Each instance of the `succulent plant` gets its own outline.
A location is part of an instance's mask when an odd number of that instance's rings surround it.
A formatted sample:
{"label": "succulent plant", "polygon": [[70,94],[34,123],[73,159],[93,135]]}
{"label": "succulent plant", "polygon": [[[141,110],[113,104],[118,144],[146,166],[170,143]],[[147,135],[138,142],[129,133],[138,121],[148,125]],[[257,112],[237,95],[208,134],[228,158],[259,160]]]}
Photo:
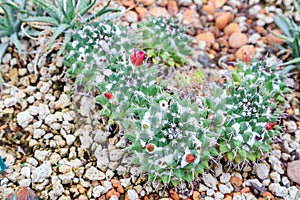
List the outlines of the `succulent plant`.
{"label": "succulent plant", "polygon": [[226,97],[224,98],[224,102],[226,114],[226,119],[223,124],[221,135],[218,142],[219,144],[219,151],[231,162],[239,164],[242,160],[254,161],[260,158],[262,154],[270,152],[271,148],[271,144],[275,136],[279,136],[280,132],[279,119],[281,113],[278,107],[278,103],[284,102],[284,94],[290,92],[290,89],[286,88],[283,77],[275,72],[275,66],[266,66],[266,62],[260,62],[252,61],[249,66],[243,63],[239,63],[237,67],[237,71],[232,72],[232,79],[228,81],[226,89]]}
{"label": "succulent plant", "polygon": [[114,25],[110,22],[104,21],[106,22],[98,22],[87,24],[73,34],[72,37],[71,42],[67,44],[66,49],[68,53],[64,59],[65,64],[69,67],[68,72],[69,76],[75,78],[77,84],[86,86],[87,88],[96,87],[103,79],[103,74],[105,74],[107,69],[111,68],[116,71],[114,63],[115,64],[127,59],[126,56],[133,48],[131,40],[127,37],[127,33],[125,29]]}
{"label": "succulent plant", "polygon": [[130,132],[126,136],[132,143],[130,150],[134,154],[133,163],[140,164],[143,171],[148,173],[148,179],[150,182],[155,180],[161,182],[166,185],[171,182],[173,186],[177,186],[179,182],[186,181],[191,182],[197,177],[199,173],[203,173],[205,169],[209,167],[208,162],[212,156],[218,155],[213,146],[215,139],[209,135],[208,124],[202,123],[203,119],[205,119],[207,114],[206,110],[202,110],[196,102],[192,103],[187,99],[181,99],[175,95],[169,96],[162,95],[160,98],[150,104],[150,108],[140,116],[140,119],[136,121],[136,127]]}
{"label": "succulent plant", "polygon": [[140,38],[140,41],[137,41],[138,47],[146,51],[147,55],[152,61],[155,64],[164,64],[170,66],[175,66],[179,67],[184,64],[188,62],[187,56],[192,54],[191,48],[187,45],[192,39],[185,33],[183,28],[179,25],[178,21],[170,19],[165,19],[160,17],[155,19],[151,18],[145,21],[138,24],[137,34],[137,38]]}

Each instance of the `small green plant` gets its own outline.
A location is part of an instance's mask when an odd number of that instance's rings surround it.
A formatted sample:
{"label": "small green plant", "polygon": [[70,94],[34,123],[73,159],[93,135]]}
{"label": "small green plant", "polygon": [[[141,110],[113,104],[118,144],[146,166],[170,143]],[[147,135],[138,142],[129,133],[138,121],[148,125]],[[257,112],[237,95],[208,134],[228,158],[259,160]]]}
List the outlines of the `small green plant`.
{"label": "small green plant", "polygon": [[18,18],[21,14],[22,16],[26,15],[26,0],[16,0],[12,1],[8,0],[3,0],[0,4],[0,8],[2,9],[4,14],[2,16],[0,13],[0,38],[5,37],[5,36],[9,37],[9,41],[5,42],[0,44],[0,62],[2,61],[2,57],[4,54],[9,44],[9,42],[13,43],[17,49],[20,54],[21,50],[21,46],[20,42],[18,38],[18,35],[20,31],[20,26],[21,22]]}
{"label": "small green plant", "polygon": [[65,64],[69,67],[68,72],[69,76],[76,79],[76,84],[85,86],[89,89],[96,88],[99,83],[103,81],[104,76],[113,73],[116,69],[115,65],[120,61],[128,62],[127,54],[133,49],[133,45],[130,39],[127,35],[127,31],[125,28],[116,26],[110,22],[104,21],[106,22],[101,22],[89,23],[85,25],[80,29],[74,32],[71,39],[71,42],[66,45],[67,54],[64,58]]}
{"label": "small green plant", "polygon": [[242,160],[254,161],[260,158],[262,154],[270,152],[271,148],[271,144],[275,136],[280,136],[280,128],[277,121],[281,115],[281,113],[276,104],[284,102],[284,94],[289,93],[290,89],[286,88],[282,75],[278,75],[275,71],[275,67],[271,66],[267,66],[265,62],[258,62],[252,61],[249,66],[243,63],[238,63],[236,71],[232,72],[232,79],[228,81],[226,88],[226,95],[223,100],[221,108],[226,112],[226,118],[222,126],[221,135],[218,142],[219,144],[219,151],[231,162],[239,164]]}
{"label": "small green plant", "polygon": [[184,64],[188,62],[187,56],[192,54],[191,48],[187,44],[192,40],[189,36],[185,34],[184,29],[179,25],[178,21],[169,19],[169,20],[160,17],[156,19],[149,19],[144,22],[138,24],[137,34],[137,38],[141,38],[141,41],[137,41],[138,47],[145,50],[148,56],[154,64],[165,64],[169,66],[174,66],[179,67]]}
{"label": "small green plant", "polygon": [[[36,9],[42,10],[43,16],[32,16],[20,19],[24,22],[30,22],[48,24],[47,29],[51,30],[53,34],[49,42],[48,49],[53,45],[55,41],[60,35],[64,35],[64,43],[65,44],[69,43],[73,32],[71,31],[80,28],[85,24],[102,15],[109,12],[115,12],[119,10],[108,8],[111,1],[112,0],[108,1],[106,5],[100,10],[93,14],[85,16],[91,9],[95,5],[96,1],[86,0],[77,1],[69,0],[64,1],[60,0],[55,0],[53,4],[48,1],[40,0],[33,0]],[[64,45],[59,52],[60,55],[64,50]]]}
{"label": "small green plant", "polygon": [[150,108],[140,116],[140,119],[136,121],[136,127],[130,132],[126,136],[132,143],[130,150],[134,153],[133,163],[141,165],[141,169],[148,173],[148,179],[150,182],[155,180],[161,182],[165,185],[171,183],[176,187],[179,182],[186,181],[191,182],[209,166],[208,162],[212,156],[216,156],[217,152],[214,147],[214,138],[210,135],[209,127],[209,123],[203,123],[207,115],[206,109],[202,110],[196,102],[192,103],[187,99],[181,99],[175,95],[171,96],[163,96],[150,104]]}
{"label": "small green plant", "polygon": [[[286,73],[292,70],[296,69],[300,70],[300,39],[299,41],[300,35],[300,27],[296,24],[292,18],[287,17],[283,15],[278,15],[280,16],[274,16],[274,21],[276,25],[280,28],[284,35],[282,35],[272,32],[274,35],[284,40],[286,44],[287,44],[291,51],[291,60],[288,61],[282,64],[287,67],[283,70],[282,69],[282,73]],[[300,8],[298,0],[293,0],[294,7],[295,7],[297,12],[300,14]],[[283,48],[285,47],[280,47]]]}

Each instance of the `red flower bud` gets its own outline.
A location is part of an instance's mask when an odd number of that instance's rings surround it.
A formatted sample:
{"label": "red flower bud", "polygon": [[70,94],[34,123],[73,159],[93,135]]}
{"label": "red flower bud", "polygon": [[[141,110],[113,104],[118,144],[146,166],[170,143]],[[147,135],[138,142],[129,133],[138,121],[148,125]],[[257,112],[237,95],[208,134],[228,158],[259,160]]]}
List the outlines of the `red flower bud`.
{"label": "red flower bud", "polygon": [[194,155],[190,154],[187,154],[186,157],[186,162],[190,163],[194,162],[195,158]]}
{"label": "red flower bud", "polygon": [[143,51],[139,51],[137,56],[136,54],[136,50],[133,50],[131,54],[130,59],[133,65],[137,67],[141,65],[142,64],[145,57],[146,57],[146,53]]}
{"label": "red flower bud", "polygon": [[264,128],[267,130],[273,130],[275,125],[277,125],[277,122],[269,122],[271,123],[267,123]]}
{"label": "red flower bud", "polygon": [[153,152],[155,147],[153,144],[148,144],[147,143],[146,148],[148,152]]}
{"label": "red flower bud", "polygon": [[104,95],[108,100],[112,98],[114,96],[110,93],[106,92],[105,94],[104,92]]}
{"label": "red flower bud", "polygon": [[251,59],[251,56],[245,52],[244,55],[244,60],[246,63],[250,63]]}

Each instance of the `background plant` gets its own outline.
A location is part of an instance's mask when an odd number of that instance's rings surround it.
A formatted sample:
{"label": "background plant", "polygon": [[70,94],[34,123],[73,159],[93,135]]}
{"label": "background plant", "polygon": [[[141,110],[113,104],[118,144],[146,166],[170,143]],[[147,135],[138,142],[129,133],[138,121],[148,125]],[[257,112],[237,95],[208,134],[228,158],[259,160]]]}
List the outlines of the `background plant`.
{"label": "background plant", "polygon": [[[274,35],[284,40],[287,45],[288,45],[289,49],[291,52],[291,59],[282,65],[286,66],[284,70],[282,70],[282,73],[286,73],[294,69],[296,69],[300,70],[300,39],[299,41],[300,33],[300,28],[295,21],[291,18],[287,17],[283,15],[278,15],[280,16],[274,16],[274,21],[276,25],[280,28],[284,35],[282,35],[272,32]],[[297,0],[293,0],[293,1],[294,6],[296,10],[300,15],[300,6],[298,1]],[[282,50],[285,47],[281,47]]]}
{"label": "background plant", "polygon": [[138,24],[137,34],[137,38],[141,38],[137,42],[138,47],[145,50],[148,56],[154,64],[164,64],[169,66],[173,66],[180,67],[180,66],[188,63],[187,55],[191,55],[192,51],[188,44],[192,40],[187,34],[186,36],[184,29],[180,25],[177,20],[165,19],[161,17],[155,19],[151,18],[145,21]]}
{"label": "background plant", "polygon": [[[96,1],[86,0],[77,1],[69,0],[64,1],[60,0],[55,0],[52,4],[52,1],[37,0],[33,0],[35,5],[35,9],[42,13],[42,16],[38,16],[36,15],[20,19],[24,22],[33,23],[39,23],[42,25],[39,28],[52,31],[52,36],[49,42],[48,46],[49,50],[55,41],[60,35],[64,35],[64,43],[65,44],[69,43],[72,35],[72,30],[79,29],[86,23],[106,13],[111,12],[115,12],[119,10],[108,8],[111,1],[112,0],[108,1],[106,5],[100,10],[93,14],[89,14],[88,16],[85,16],[92,8],[95,5]],[[60,55],[64,50],[64,45],[63,45],[59,52]]]}

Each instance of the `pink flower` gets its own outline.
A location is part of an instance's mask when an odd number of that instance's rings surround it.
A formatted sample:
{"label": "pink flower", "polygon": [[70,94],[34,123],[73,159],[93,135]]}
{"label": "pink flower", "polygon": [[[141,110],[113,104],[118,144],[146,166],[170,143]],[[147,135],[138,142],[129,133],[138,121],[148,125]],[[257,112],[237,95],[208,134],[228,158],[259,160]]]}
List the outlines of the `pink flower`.
{"label": "pink flower", "polygon": [[139,51],[137,56],[136,54],[136,50],[133,50],[130,56],[130,59],[133,65],[137,67],[141,65],[142,64],[145,57],[146,57],[146,53],[143,51]]}

